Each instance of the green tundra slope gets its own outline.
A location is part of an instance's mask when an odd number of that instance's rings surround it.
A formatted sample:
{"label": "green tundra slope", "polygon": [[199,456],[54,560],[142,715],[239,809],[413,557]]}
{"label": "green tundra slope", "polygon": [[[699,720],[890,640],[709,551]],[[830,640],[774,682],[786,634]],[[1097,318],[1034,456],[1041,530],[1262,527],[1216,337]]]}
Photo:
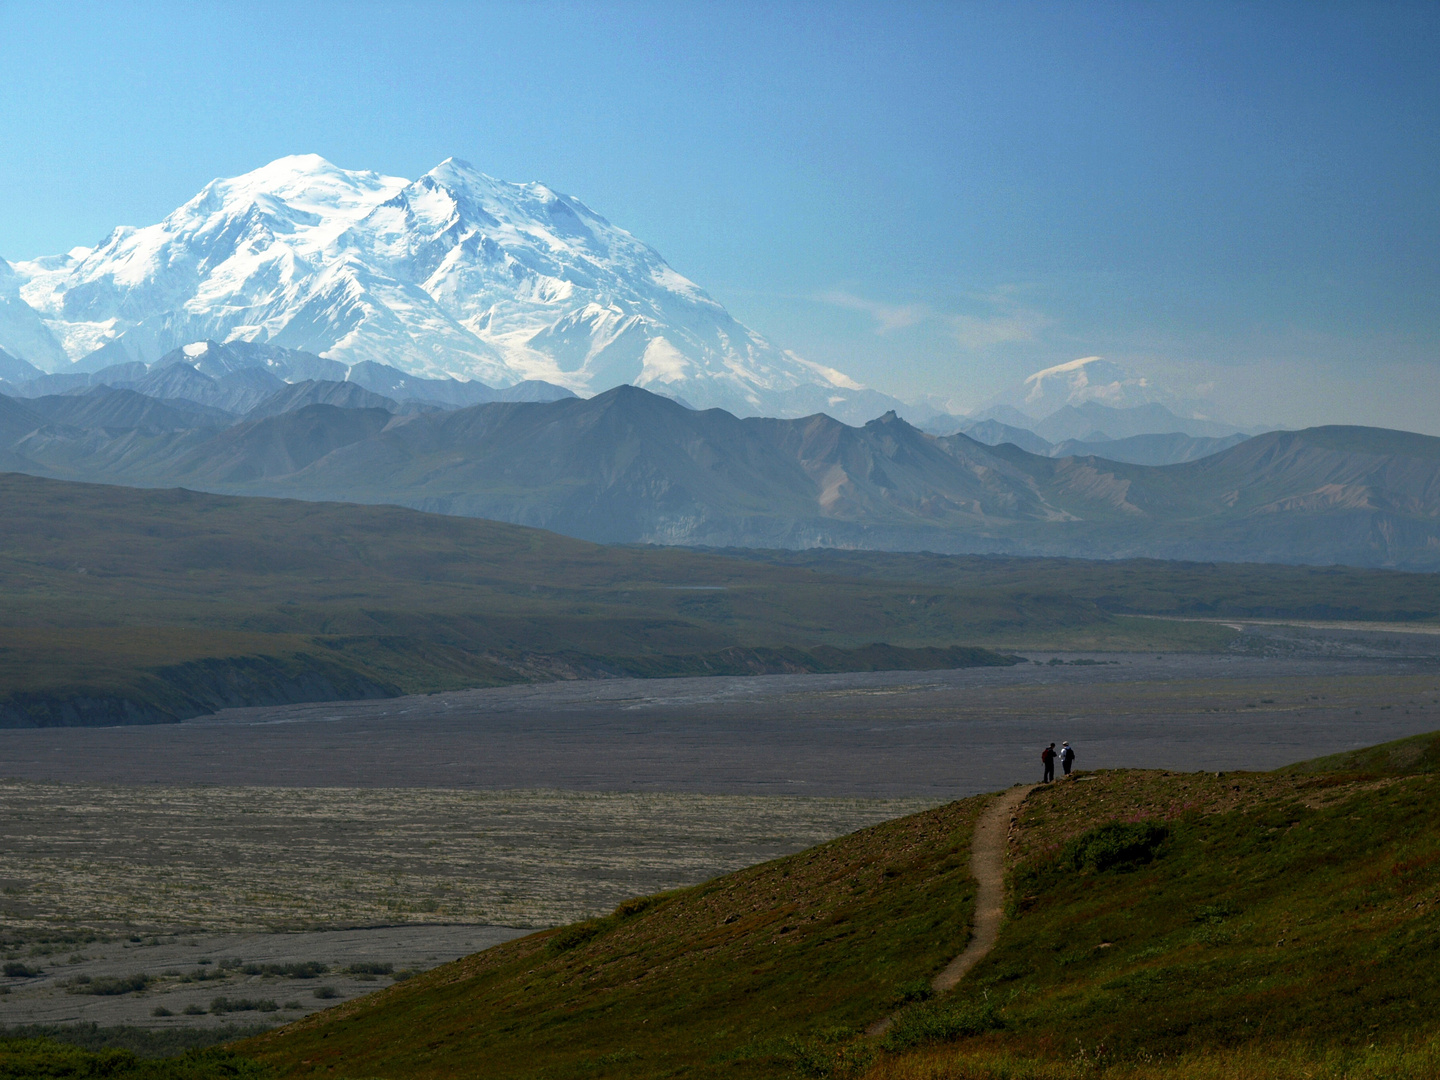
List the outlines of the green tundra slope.
{"label": "green tundra slope", "polygon": [[1012,870],[1010,916],[997,947],[939,1012],[995,1005],[996,1029],[977,1038],[927,1044],[925,1016],[912,1021],[916,1045],[875,1064],[874,1079],[1097,1075],[1130,1078],[1432,1077],[1440,1074],[1440,979],[1440,821],[1433,810],[1440,791],[1440,736],[1430,735],[1265,774],[1212,775],[1117,772],[1036,792],[1020,817]]}
{"label": "green tundra slope", "polygon": [[[610,917],[520,939],[244,1043],[237,1048],[283,1077],[589,1077],[860,1075],[879,1077],[1430,1076],[1439,1060],[1440,821],[1435,814],[1437,735],[1364,755],[1266,774],[1098,773],[1037,790],[1023,807],[1011,839],[1009,911],[997,947],[949,997],[928,1000],[928,981],[966,941],[972,894],[965,860],[969,830],[985,799],[974,799],[886,824],[695,888],[625,904]],[[862,1034],[871,1023],[898,1008],[895,1023],[882,1037]]]}
{"label": "green tundra slope", "polygon": [[562,677],[941,668],[1006,661],[999,653],[1018,648],[1219,649],[1236,634],[1225,626],[1133,616],[1335,618],[1425,622],[1440,619],[1440,576],[1375,570],[843,552],[719,552],[599,545],[521,526],[371,506],[120,488],[0,473],[0,724],[157,722],[205,713],[224,706],[389,695]]}
{"label": "green tundra slope", "polygon": [[797,1046],[838,1031],[853,1033],[893,1008],[943,964],[967,934],[975,890],[968,872],[968,837],[983,796],[875,827],[808,851],[720,878],[698,887],[628,902],[607,918],[537,934],[457,962],[324,1015],[319,1023],[293,1025],[241,1048],[286,1075],[430,1077],[637,1076],[768,1076],[785,1067]]}

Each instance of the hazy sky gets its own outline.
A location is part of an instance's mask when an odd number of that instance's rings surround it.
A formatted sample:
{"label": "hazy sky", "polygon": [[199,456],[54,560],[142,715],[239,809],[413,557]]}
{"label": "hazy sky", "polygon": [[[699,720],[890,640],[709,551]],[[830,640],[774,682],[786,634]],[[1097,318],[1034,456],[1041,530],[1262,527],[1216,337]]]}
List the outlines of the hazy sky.
{"label": "hazy sky", "polygon": [[452,154],[506,180],[542,180],[628,228],[773,341],[904,398],[934,392],[965,408],[1039,367],[1095,353],[1211,396],[1216,414],[1252,422],[1365,422],[1440,432],[1440,4],[686,4],[194,3],[94,6],[0,1],[0,255],[14,260],[95,243],[115,225],[153,223],[214,177],[239,174],[285,153],[316,152],[342,166],[414,177]]}

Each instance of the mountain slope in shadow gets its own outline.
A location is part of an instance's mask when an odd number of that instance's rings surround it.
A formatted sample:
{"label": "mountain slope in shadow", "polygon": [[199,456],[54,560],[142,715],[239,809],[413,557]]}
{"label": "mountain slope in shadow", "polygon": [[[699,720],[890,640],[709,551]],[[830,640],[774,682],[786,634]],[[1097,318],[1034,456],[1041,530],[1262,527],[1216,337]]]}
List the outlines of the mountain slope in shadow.
{"label": "mountain slope in shadow", "polygon": [[588,399],[488,403],[450,411],[394,411],[394,401],[336,384],[289,387],[248,420],[218,431],[199,423],[139,421],[127,430],[85,419],[75,404],[61,421],[56,398],[15,403],[5,431],[26,427],[24,416],[50,410],[53,423],[18,438],[0,432],[23,472],[146,486],[184,485],[212,491],[379,503],[534,525],[590,540],[710,546],[854,548],[1205,560],[1331,563],[1440,569],[1440,439],[1383,429],[1330,427],[1260,435],[1195,461],[1161,467],[1113,461],[1093,455],[1054,457],[1033,455],[1010,443],[989,447],[964,435],[930,436],[890,414],[855,428],[821,414],[793,420],[736,417],[719,409],[699,411],[628,385]]}

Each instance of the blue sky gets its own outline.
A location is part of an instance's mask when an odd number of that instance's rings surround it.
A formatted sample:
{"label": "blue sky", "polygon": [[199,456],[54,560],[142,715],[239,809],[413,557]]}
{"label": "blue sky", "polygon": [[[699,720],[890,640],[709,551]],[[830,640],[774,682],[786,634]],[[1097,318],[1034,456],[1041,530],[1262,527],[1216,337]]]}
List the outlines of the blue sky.
{"label": "blue sky", "polygon": [[1440,432],[1440,12],[1437,4],[429,4],[32,4],[0,1],[0,255],[15,260],[95,242],[115,225],[154,222],[216,176],[239,174],[285,153],[318,152],[338,164],[414,177],[452,154],[504,179],[546,181],[629,229],[775,342],[904,398],[931,392],[965,408],[1039,367],[1097,353],[1209,398],[1215,413],[1248,422],[1363,422]]}

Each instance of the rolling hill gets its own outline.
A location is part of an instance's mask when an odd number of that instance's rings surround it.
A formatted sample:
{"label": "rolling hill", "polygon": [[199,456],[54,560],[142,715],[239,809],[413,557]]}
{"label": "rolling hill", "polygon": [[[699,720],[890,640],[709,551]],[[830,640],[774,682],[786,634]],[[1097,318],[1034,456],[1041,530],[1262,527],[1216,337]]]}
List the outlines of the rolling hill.
{"label": "rolling hill", "polygon": [[[1062,560],[837,551],[704,553],[673,548],[603,546],[531,528],[391,507],[238,497],[75,483],[0,473],[0,714],[6,724],[163,722],[237,705],[384,695],[565,677],[939,668],[1009,661],[995,652],[1022,647],[1209,649],[1223,647],[1236,631],[1204,622],[1169,622],[1135,615],[1217,618],[1291,617],[1433,622],[1440,619],[1440,576],[1378,570]],[[277,437],[243,462],[289,469],[314,448]],[[384,410],[349,410],[355,423],[386,424]]]}
{"label": "rolling hill", "polygon": [[[1430,736],[1264,775],[1106,771],[1035,790],[1016,815],[1009,840],[1007,914],[995,947],[951,994],[936,998],[928,983],[969,936],[974,884],[967,870],[968,841],[985,796],[879,825],[811,850],[683,890],[625,902],[610,916],[517,939],[238,1045],[238,1051],[285,1076],[446,1077],[470,1072],[489,1077],[830,1076],[968,1078],[1101,1076],[1118,1079],[1330,1075],[1360,1078],[1432,1075],[1440,1056],[1433,1019],[1440,997],[1432,966],[1440,956],[1440,826],[1430,809],[1437,791],[1437,735]],[[884,1035],[865,1035],[874,1021],[896,1013]]]}

